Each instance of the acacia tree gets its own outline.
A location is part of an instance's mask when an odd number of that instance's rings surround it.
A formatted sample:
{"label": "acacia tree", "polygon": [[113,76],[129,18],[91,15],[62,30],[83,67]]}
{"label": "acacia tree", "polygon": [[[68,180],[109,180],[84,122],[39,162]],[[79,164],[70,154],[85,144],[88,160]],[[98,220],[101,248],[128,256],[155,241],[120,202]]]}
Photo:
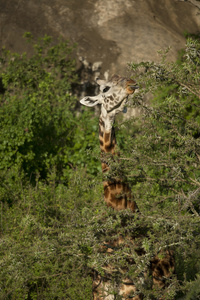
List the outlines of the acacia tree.
{"label": "acacia tree", "polygon": [[[200,80],[200,41],[189,38],[184,51],[178,61],[174,63],[167,62],[166,57],[169,50],[162,54],[162,59],[160,63],[145,62],[131,65],[134,75],[140,87],[140,91],[134,98],[134,105],[140,108],[141,114],[138,119],[130,121],[129,134],[126,143],[126,150],[121,160],[129,172],[129,176],[138,205],[144,217],[143,221],[153,228],[148,234],[148,238],[146,248],[155,253],[167,247],[174,249],[176,260],[176,271],[178,280],[174,285],[172,280],[165,295],[173,297],[181,291],[186,295],[186,299],[199,299],[200,295],[200,253],[199,249],[200,241],[199,237],[200,229],[200,92],[199,88]],[[148,104],[144,100],[147,93],[151,96]]]}

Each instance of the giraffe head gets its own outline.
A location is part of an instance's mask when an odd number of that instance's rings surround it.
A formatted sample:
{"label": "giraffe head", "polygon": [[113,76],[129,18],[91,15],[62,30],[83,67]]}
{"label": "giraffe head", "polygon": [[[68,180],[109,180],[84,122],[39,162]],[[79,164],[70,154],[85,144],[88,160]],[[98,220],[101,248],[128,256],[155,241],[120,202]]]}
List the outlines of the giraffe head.
{"label": "giraffe head", "polygon": [[114,75],[109,82],[104,80],[96,79],[97,83],[100,87],[100,93],[96,96],[92,96],[94,97],[87,96],[80,100],[80,103],[87,106],[92,107],[98,104],[101,104],[101,112],[104,117],[110,117],[112,120],[116,114],[124,110],[126,104],[128,100],[129,95],[134,93],[135,89],[139,88],[134,80],[123,77],[116,75]]}

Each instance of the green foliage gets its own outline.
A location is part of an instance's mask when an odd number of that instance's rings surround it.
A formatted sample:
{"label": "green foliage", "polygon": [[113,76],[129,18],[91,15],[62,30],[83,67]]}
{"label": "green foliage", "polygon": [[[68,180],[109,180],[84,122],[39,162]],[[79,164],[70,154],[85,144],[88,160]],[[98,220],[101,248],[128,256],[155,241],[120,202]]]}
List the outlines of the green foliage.
{"label": "green foliage", "polygon": [[188,292],[186,297],[185,300],[196,300],[200,299],[200,275],[198,274],[196,279],[194,281],[190,282],[188,282],[186,286],[186,290],[189,290],[189,292]]}
{"label": "green foliage", "polygon": [[69,170],[78,166],[86,166],[88,163],[88,172],[95,174],[98,170],[97,161],[93,156],[92,162],[87,152],[96,145],[94,136],[87,135],[87,131],[96,130],[96,119],[91,116],[92,112],[84,112],[78,115],[76,111],[77,99],[72,95],[71,84],[76,81],[75,70],[75,63],[71,56],[73,49],[67,41],[61,41],[57,44],[53,45],[51,38],[46,36],[38,41],[35,45],[31,39],[30,34],[26,34],[34,49],[34,53],[30,58],[25,54],[21,55],[2,49],[0,60],[0,76],[3,86],[3,92],[0,96],[0,169],[6,170],[14,164],[23,169],[28,177],[34,178],[38,172],[42,178],[46,178],[48,171],[52,166],[56,168],[60,177],[63,177],[63,170],[68,170],[64,172],[67,180],[69,175]]}
{"label": "green foliage", "polygon": [[[99,198],[99,185],[94,184],[89,196],[86,193],[88,186],[91,182],[84,170],[75,173],[68,188],[62,184],[56,185],[55,179],[56,174],[52,172],[48,185],[41,181],[37,180],[35,187],[24,183],[24,179],[19,177],[13,178],[12,175],[19,175],[13,170],[11,176],[8,174],[5,182],[10,184],[6,186],[8,192],[12,193],[18,186],[17,200],[10,208],[4,200],[4,195],[1,193],[1,232],[0,263],[1,267],[0,276],[0,299],[91,299],[92,292],[90,271],[87,264],[88,257],[93,248],[92,237],[90,238],[86,230],[87,226],[87,215],[89,212],[90,219],[96,208],[91,202],[91,198],[95,203],[98,196]],[[85,209],[90,205],[91,211]]]}
{"label": "green foliage", "polygon": [[[133,187],[133,192],[140,209],[147,218],[151,218],[152,225],[154,230],[149,237],[153,244],[154,251],[161,249],[167,245],[174,249],[176,254],[176,270],[180,285],[176,287],[175,291],[182,290],[187,295],[186,299],[193,299],[189,294],[196,296],[199,292],[191,292],[191,287],[197,287],[197,279],[200,274],[199,238],[200,224],[200,110],[199,102],[200,98],[199,86],[200,74],[200,41],[189,38],[186,47],[180,62],[168,63],[166,59],[167,51],[162,57],[161,63],[148,63],[133,64],[134,76],[141,88],[139,92],[133,99],[133,103],[141,109],[141,116],[136,120],[129,121],[129,132],[126,144],[124,167],[129,170],[130,181]],[[149,94],[150,102],[144,102],[145,94]]]}
{"label": "green foliage", "polygon": [[[76,81],[75,68],[75,63],[72,57],[73,49],[66,40],[54,44],[50,37],[45,36],[35,44],[30,34],[26,33],[26,37],[33,47],[34,51],[31,57],[25,54],[21,55],[2,49],[0,59],[0,76],[1,80],[0,99],[0,201],[1,205],[0,222],[1,232],[0,259],[0,299],[91,299],[92,290],[91,273],[87,263],[89,255],[93,246],[92,239],[88,242],[86,227],[88,226],[85,214],[87,207],[94,206],[95,198],[101,199],[101,186],[93,178],[99,173],[100,165],[97,153],[99,154],[97,131],[98,122],[92,111],[84,110],[80,111],[77,104],[77,100],[72,94],[71,84]],[[98,208],[94,207],[91,211],[91,216]]]}
{"label": "green foliage", "polygon": [[[110,172],[120,174],[124,171],[132,188],[133,193],[141,214],[133,214],[129,211],[118,212],[104,206],[102,194],[102,176],[100,170],[98,138],[98,121],[91,109],[79,110],[76,99],[72,94],[71,84],[76,81],[75,64],[71,57],[72,49],[66,41],[54,45],[49,37],[44,37],[35,45],[30,34],[25,35],[34,48],[33,56],[11,54],[3,48],[0,59],[0,75],[2,82],[0,89],[0,222],[1,232],[0,255],[0,299],[51,299],[90,300],[92,296],[92,275],[94,270],[109,277],[120,284],[126,269],[126,276],[131,279],[144,295],[144,299],[163,299],[168,300],[183,297],[188,300],[199,299],[200,257],[199,247],[200,243],[200,130],[199,91],[200,43],[189,38],[181,59],[175,63],[167,63],[164,55],[160,63],[132,64],[133,76],[141,87],[139,93],[135,94],[132,104],[141,110],[140,117],[122,121],[117,138],[121,154],[115,161],[110,160]],[[152,289],[152,276],[144,277],[148,273],[150,260],[159,252],[169,248],[174,250],[176,262],[176,275],[167,281],[168,285],[164,290]],[[126,243],[113,248],[112,243],[121,236]],[[108,275],[104,266],[115,267]],[[114,250],[111,255],[105,250],[108,245]],[[147,93],[150,97],[149,102],[143,101]],[[140,253],[141,247],[146,251]]]}

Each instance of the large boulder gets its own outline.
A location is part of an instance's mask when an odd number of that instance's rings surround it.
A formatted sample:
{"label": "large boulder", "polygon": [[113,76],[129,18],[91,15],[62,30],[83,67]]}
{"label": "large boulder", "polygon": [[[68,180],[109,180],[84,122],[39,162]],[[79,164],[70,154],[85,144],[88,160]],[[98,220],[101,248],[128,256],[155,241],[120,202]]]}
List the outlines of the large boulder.
{"label": "large boulder", "polygon": [[0,47],[5,46],[14,51],[22,52],[31,50],[23,37],[24,32],[30,32],[37,38],[46,34],[56,37],[62,36],[74,42],[78,43],[77,52],[77,57],[80,62],[79,67],[83,66],[98,75],[100,70],[102,74],[107,71],[106,75],[117,72],[127,75],[127,63],[133,61],[138,62],[143,60],[158,61],[158,56],[157,51],[161,49],[166,49],[169,45],[171,49],[169,60],[175,60],[177,56],[178,50],[184,47],[185,41],[184,32],[197,33],[200,27],[199,7],[194,5],[198,1],[164,0],[85,0],[33,0],[25,1],[11,0],[13,1],[3,0],[0,4],[0,24],[1,32]]}

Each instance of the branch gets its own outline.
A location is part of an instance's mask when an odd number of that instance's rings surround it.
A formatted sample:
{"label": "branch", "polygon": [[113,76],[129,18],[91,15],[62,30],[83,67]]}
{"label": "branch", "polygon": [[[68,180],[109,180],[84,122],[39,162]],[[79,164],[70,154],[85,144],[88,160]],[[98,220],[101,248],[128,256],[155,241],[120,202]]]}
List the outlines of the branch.
{"label": "branch", "polygon": [[190,177],[188,178],[197,185],[200,186],[200,182],[197,181]]}
{"label": "branch", "polygon": [[160,251],[166,248],[170,248],[174,246],[181,245],[184,241],[184,240],[188,239],[186,237],[184,238],[185,237],[180,237],[180,240],[182,241],[176,242],[169,244],[159,247],[159,251]]}
{"label": "branch", "polygon": [[178,81],[177,81],[179,84],[187,89],[192,93],[198,97],[199,99],[200,97],[200,93],[197,92],[191,89],[191,88],[184,84]]}
{"label": "branch", "polygon": [[196,154],[198,153],[196,151],[195,153],[200,163],[200,155]]}
{"label": "branch", "polygon": [[187,206],[190,207],[190,208],[194,215],[197,215],[195,216],[200,217],[199,213],[196,211],[193,205],[192,200],[197,198],[197,197],[200,193],[200,187],[198,187],[195,191],[191,193],[190,193],[187,197],[183,191],[182,192],[183,196],[186,200],[185,205],[184,203],[183,209],[187,208]]}

